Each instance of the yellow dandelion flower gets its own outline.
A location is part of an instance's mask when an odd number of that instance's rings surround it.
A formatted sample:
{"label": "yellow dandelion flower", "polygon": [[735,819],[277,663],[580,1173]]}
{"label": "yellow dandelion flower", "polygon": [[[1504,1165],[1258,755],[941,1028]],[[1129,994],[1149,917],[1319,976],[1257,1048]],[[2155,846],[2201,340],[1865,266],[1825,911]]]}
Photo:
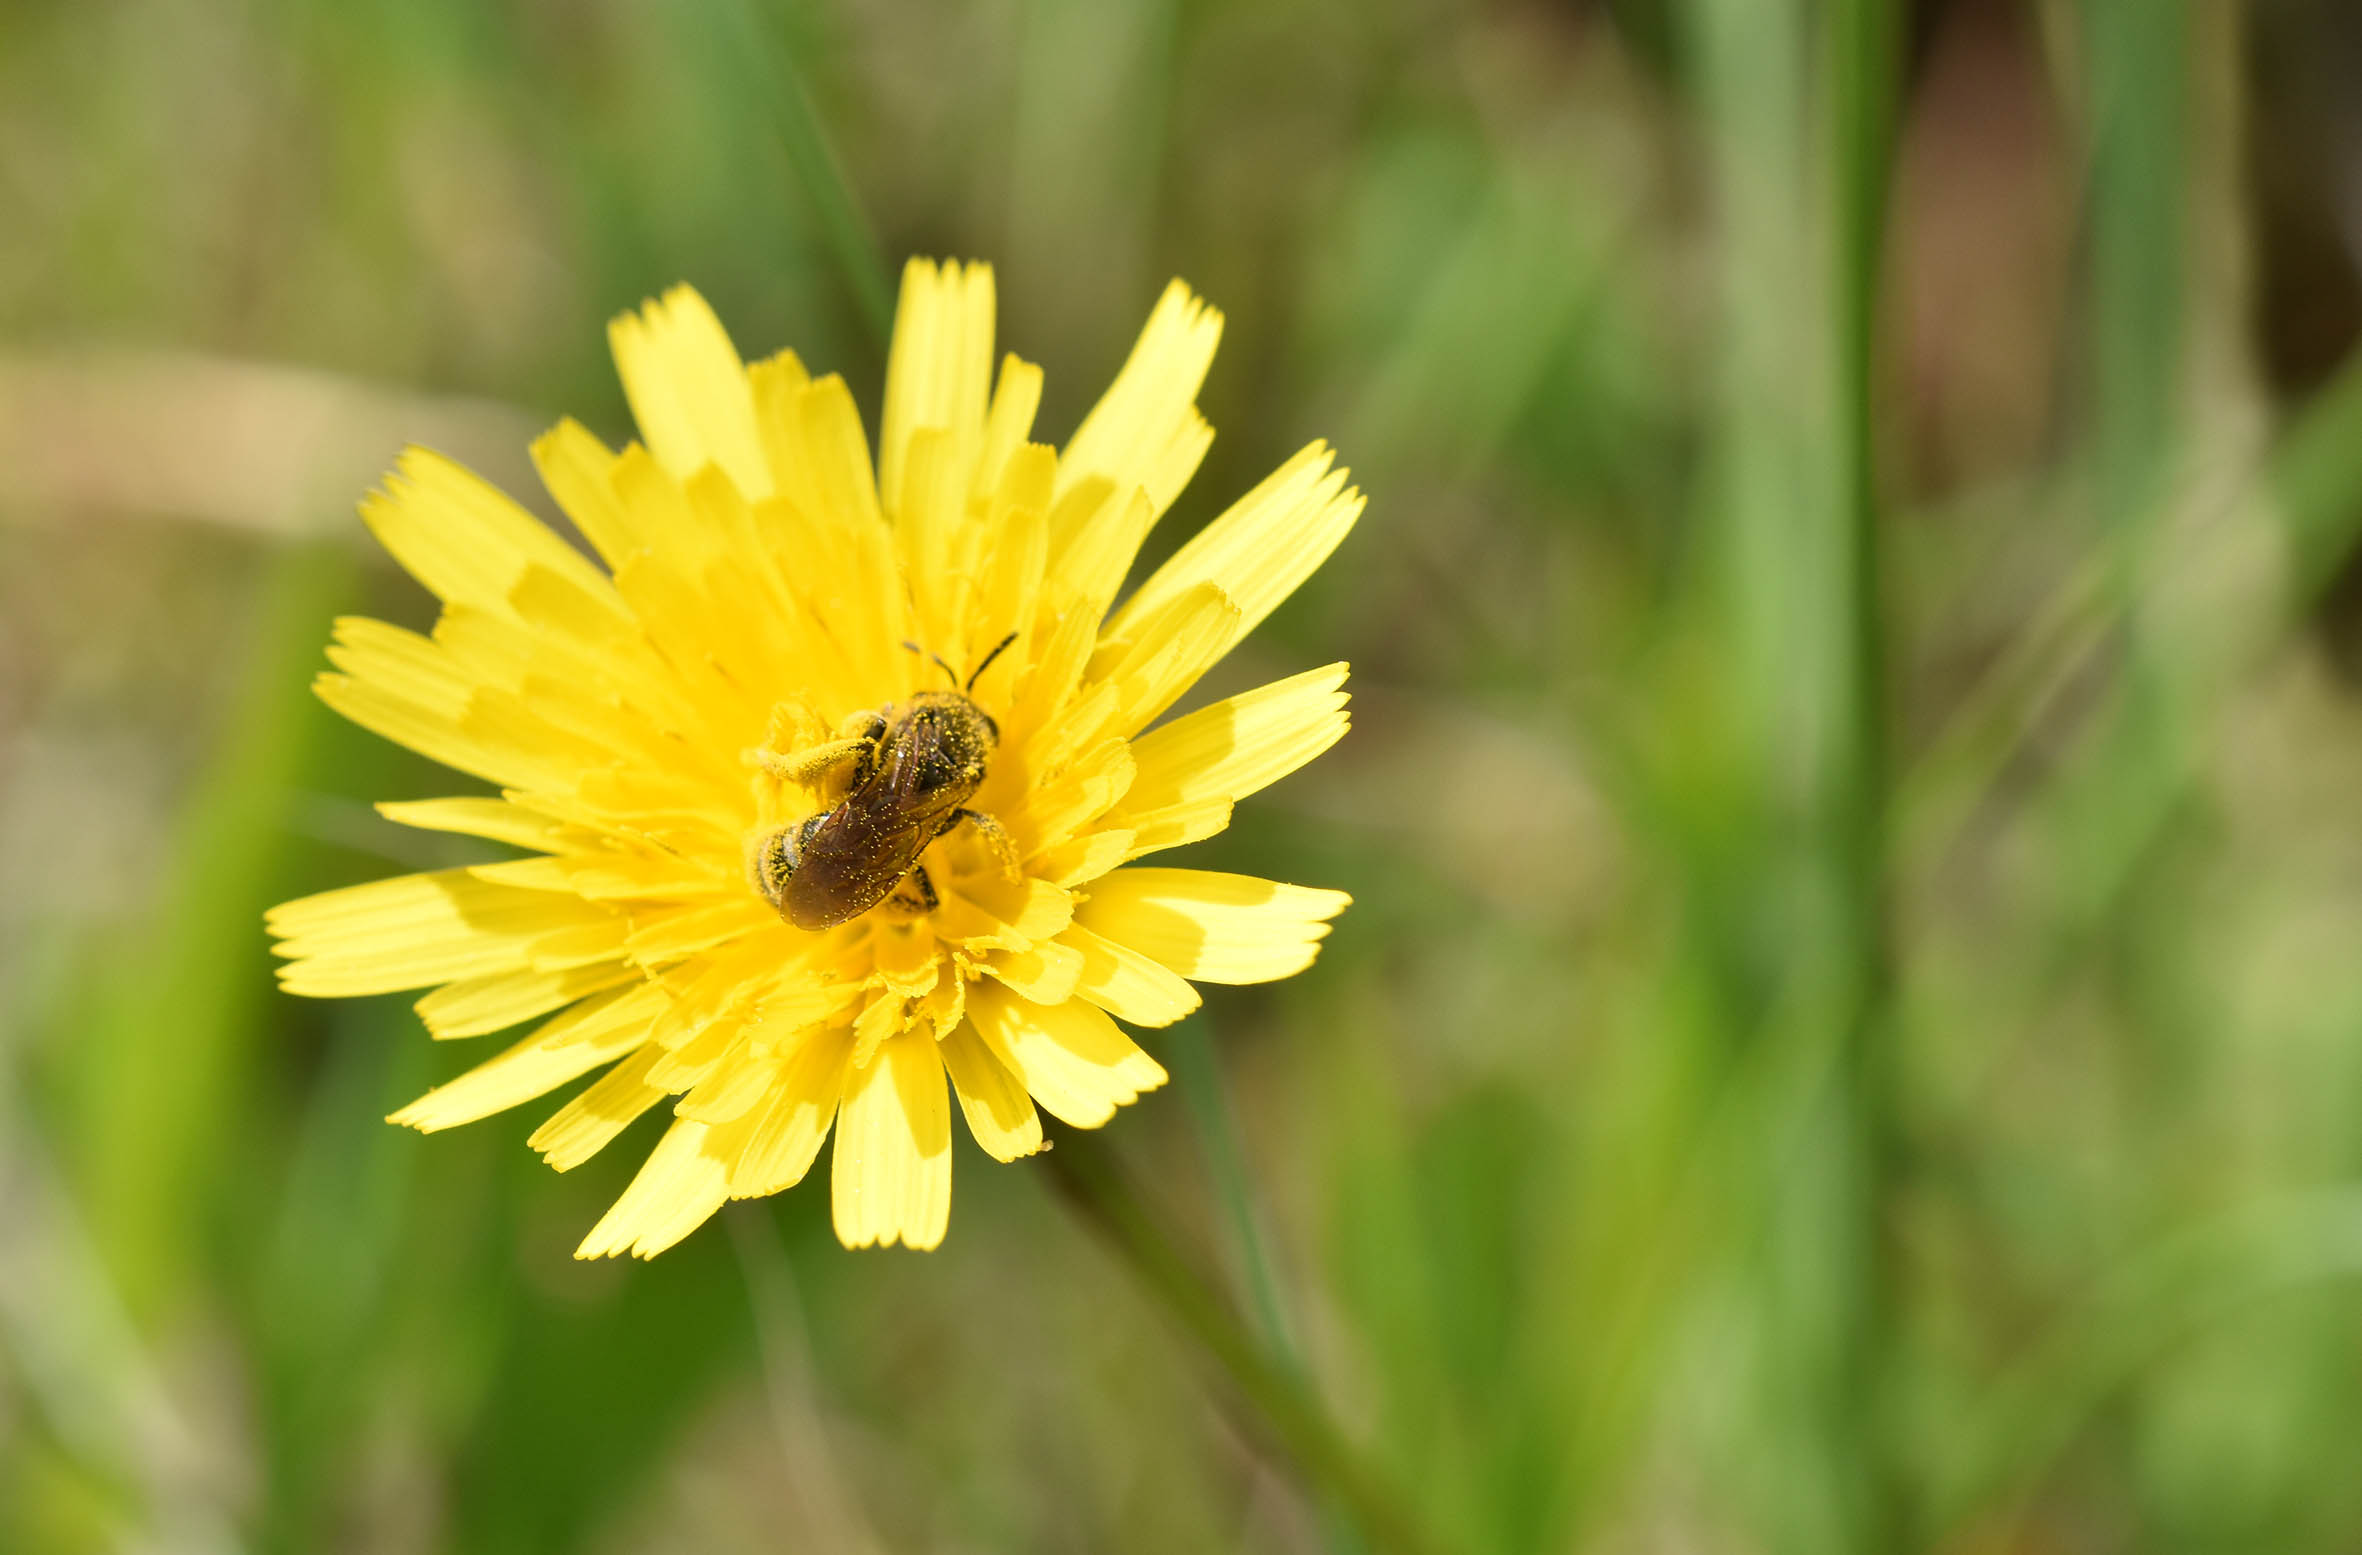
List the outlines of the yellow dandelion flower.
{"label": "yellow dandelion flower", "polygon": [[432,987],[416,1007],[435,1038],[473,1037],[549,1016],[514,1046],[392,1115],[426,1132],[483,1118],[603,1069],[530,1136],[557,1170],[582,1163],[659,1102],[674,1120],[577,1256],[655,1255],[733,1199],[778,1193],[803,1178],[831,1131],[833,1223],[845,1245],[937,1246],[948,1224],[952,1098],[980,1146],[1004,1162],[1041,1148],[1040,1110],[1092,1128],[1167,1076],[1116,1022],[1162,1027],[1197,1007],[1195,982],[1260,983],[1307,967],[1344,893],[1134,861],[1220,831],[1237,801],[1303,765],[1345,731],[1344,664],[1315,669],[1160,724],[1158,717],[1328,557],[1363,507],[1323,444],[1295,455],[1114,606],[1144,536],[1194,473],[1213,435],[1193,403],[1220,336],[1221,316],[1174,282],[1114,382],[1062,451],[1030,439],[1043,376],[1012,354],[993,375],[994,288],[988,267],[920,262],[905,270],[875,463],[848,388],[784,353],[746,367],[704,299],[685,286],[612,324],[613,353],[644,441],[615,452],[569,419],[533,447],[546,486],[606,565],[596,565],[489,485],[438,455],[413,448],[361,512],[385,547],[443,603],[430,636],[355,617],[337,621],[319,694],[351,720],[500,788],[499,795],[383,804],[396,822],[515,844],[526,858],[378,881],[289,902],[268,914],[289,992],[339,997]]}

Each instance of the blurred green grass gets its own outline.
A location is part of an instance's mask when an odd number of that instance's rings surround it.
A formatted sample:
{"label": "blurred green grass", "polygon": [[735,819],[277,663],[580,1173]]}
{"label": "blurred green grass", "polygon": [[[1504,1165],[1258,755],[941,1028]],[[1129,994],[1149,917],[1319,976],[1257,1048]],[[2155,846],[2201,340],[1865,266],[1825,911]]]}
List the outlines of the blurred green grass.
{"label": "blurred green grass", "polygon": [[[678,278],[704,289],[750,354],[789,344],[877,401],[865,248],[993,259],[1007,343],[1050,371],[1042,426],[1058,435],[1090,404],[1166,274],[1188,276],[1231,320],[1204,407],[1222,435],[1154,548],[1169,547],[1309,436],[1334,439],[1374,502],[1350,546],[1223,671],[1223,690],[1343,655],[1355,663],[1356,732],[1190,860],[1344,887],[1358,898],[1310,976],[1211,1000],[1197,1067],[1110,1132],[1451,1550],[2347,1551],[2362,1540],[2362,1260],[2362,726],[2351,549],[2362,521],[2362,365],[2339,368],[2362,314],[2353,244],[2291,256],[2289,234],[2350,232],[2362,42],[2334,4],[1625,1],[1611,5],[1021,3],[973,6],[130,4],[12,8],[0,32],[0,1548],[553,1551],[830,1550],[1321,1550],[1355,1545],[1034,1172],[964,1153],[952,1239],[933,1256],[843,1254],[815,1186],[731,1213],[652,1266],[577,1266],[570,1247],[632,1170],[642,1133],[564,1178],[523,1151],[524,1116],[423,1140],[375,1120],[473,1055],[427,1042],[401,1000],[312,1005],[273,992],[258,913],[293,893],[444,860],[367,809],[450,781],[330,717],[305,691],[333,613],[424,623],[426,598],[362,548],[349,504],[406,437],[430,438],[525,493],[519,429],[569,413],[623,434],[599,322]],[[810,175],[833,160],[856,204],[831,215]]]}

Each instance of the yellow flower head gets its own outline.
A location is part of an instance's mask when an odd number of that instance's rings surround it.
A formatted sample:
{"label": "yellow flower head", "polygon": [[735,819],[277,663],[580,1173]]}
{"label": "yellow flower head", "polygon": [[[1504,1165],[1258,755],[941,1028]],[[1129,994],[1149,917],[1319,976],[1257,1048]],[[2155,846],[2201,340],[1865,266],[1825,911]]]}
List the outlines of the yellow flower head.
{"label": "yellow flower head", "polygon": [[1345,731],[1344,665],[1314,670],[1149,727],[1328,556],[1363,507],[1323,445],[1309,446],[1224,513],[1111,610],[1144,535],[1192,476],[1213,435],[1193,403],[1220,336],[1220,316],[1173,283],[1110,389],[1062,451],[1030,440],[1042,373],[1011,355],[992,379],[994,291],[986,266],[917,262],[903,276],[876,467],[847,386],[783,353],[747,368],[703,298],[683,286],[610,328],[617,364],[644,441],[614,452],[567,420],[533,449],[547,488],[606,564],[598,567],[494,489],[441,457],[414,448],[361,512],[384,546],[444,603],[430,637],[362,618],[339,620],[319,694],[357,723],[500,787],[500,795],[383,804],[400,823],[513,843],[530,857],[362,884],[285,904],[268,915],[291,993],[342,997],[432,986],[416,1008],[436,1038],[467,1038],[550,1016],[511,1048],[392,1116],[429,1132],[482,1118],[600,1069],[529,1141],[560,1171],[586,1160],[652,1105],[670,1101],[674,1121],[577,1255],[656,1254],[734,1199],[780,1192],[804,1176],[834,1124],[833,1222],[846,1245],[937,1246],[949,1216],[952,1095],[983,1150],[1006,1162],[1041,1148],[1037,1110],[1091,1128],[1167,1076],[1113,1020],[1162,1027],[1200,1003],[1191,981],[1265,982],[1306,968],[1345,894],[1132,861],[1222,830],[1234,803],[1318,755]]}

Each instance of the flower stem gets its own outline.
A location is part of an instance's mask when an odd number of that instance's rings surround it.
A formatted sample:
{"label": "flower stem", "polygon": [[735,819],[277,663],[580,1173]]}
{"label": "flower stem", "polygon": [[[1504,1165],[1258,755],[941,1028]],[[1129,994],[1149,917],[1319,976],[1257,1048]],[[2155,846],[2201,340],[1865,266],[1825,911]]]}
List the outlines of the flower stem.
{"label": "flower stem", "polygon": [[1307,1480],[1349,1516],[1371,1548],[1400,1555],[1432,1555],[1436,1547],[1405,1505],[1299,1380],[1254,1341],[1241,1317],[1200,1270],[1204,1260],[1187,1254],[1177,1229],[1143,1197],[1110,1147],[1093,1132],[1059,1129],[1043,1162],[1069,1207],[1120,1256],[1143,1287],[1221,1366],[1245,1404],[1245,1425],[1268,1434],[1291,1457]]}
{"label": "flower stem", "polygon": [[1853,1219],[1846,1299],[1857,1325],[1834,1378],[1846,1403],[1836,1438],[1859,1476],[1852,1511],[1861,1548],[1887,1550],[1913,1547],[1915,1514],[1906,1467],[1893,1445],[1894,1380],[1900,1359],[1898,1255],[1888,1228],[1904,1162],[1894,1047],[1897,1036],[1888,880],[1890,867],[1887,703],[1877,473],[1878,321],[1902,23],[1893,0],[1840,0],[1827,11],[1825,44],[1833,88],[1836,405],[1843,523],[1842,594],[1850,613],[1843,699],[1852,722],[1844,770],[1836,776],[1836,835],[1857,1004],[1845,1034],[1839,1079],[1851,1183],[1846,1198]]}
{"label": "flower stem", "polygon": [[[1046,1164],[1068,1205],[1098,1232],[1180,1325],[1205,1346],[1250,1406],[1245,1425],[1275,1437],[1309,1480],[1352,1520],[1372,1548],[1398,1555],[1432,1555],[1436,1548],[1382,1476],[1373,1470],[1309,1391],[1287,1341],[1239,1181],[1225,1181],[1272,1344],[1287,1358],[1278,1361],[1258,1343],[1216,1284],[1199,1271],[1208,1260],[1186,1256],[1179,1234],[1145,1202],[1109,1148],[1091,1132],[1063,1128],[1051,1139]],[[822,218],[835,257],[881,350],[890,340],[893,308],[887,268],[796,68],[780,38],[766,33],[750,8],[756,44],[780,82],[779,125],[790,159]],[[1205,1090],[1211,1074],[1199,1074],[1197,1089],[1214,1148],[1234,1151],[1218,1093]]]}
{"label": "flower stem", "polygon": [[[1292,1336],[1280,1295],[1279,1283],[1258,1229],[1243,1151],[1213,1043],[1208,1016],[1202,1013],[1165,1031],[1163,1045],[1168,1064],[1196,1125],[1213,1188],[1230,1224],[1232,1248],[1247,1309],[1269,1359],[1298,1386],[1308,1385],[1306,1366]],[[1336,1555],[1360,1555],[1363,1547],[1340,1508],[1324,1498],[1321,1508],[1326,1547]]]}
{"label": "flower stem", "polygon": [[1272,1358],[1293,1375],[1303,1375],[1303,1364],[1293,1345],[1274,1274],[1258,1231],[1243,1156],[1206,1016],[1202,1013],[1166,1031],[1164,1048],[1178,1086],[1197,1126],[1214,1187],[1229,1221],[1252,1315]]}

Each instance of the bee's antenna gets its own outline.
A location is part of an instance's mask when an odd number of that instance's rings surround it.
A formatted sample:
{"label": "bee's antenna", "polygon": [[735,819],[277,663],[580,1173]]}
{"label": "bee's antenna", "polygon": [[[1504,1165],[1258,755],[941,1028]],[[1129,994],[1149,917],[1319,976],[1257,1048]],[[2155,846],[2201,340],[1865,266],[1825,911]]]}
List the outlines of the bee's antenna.
{"label": "bee's antenna", "polygon": [[1018,634],[1012,631],[991,649],[971,673],[963,689],[963,694],[971,691],[984,672],[998,656],[1014,643]]}
{"label": "bee's antenna", "polygon": [[904,639],[899,646],[915,654],[923,653],[945,672],[951,684],[956,688],[960,685],[958,674],[940,654],[923,650],[914,642]]}

